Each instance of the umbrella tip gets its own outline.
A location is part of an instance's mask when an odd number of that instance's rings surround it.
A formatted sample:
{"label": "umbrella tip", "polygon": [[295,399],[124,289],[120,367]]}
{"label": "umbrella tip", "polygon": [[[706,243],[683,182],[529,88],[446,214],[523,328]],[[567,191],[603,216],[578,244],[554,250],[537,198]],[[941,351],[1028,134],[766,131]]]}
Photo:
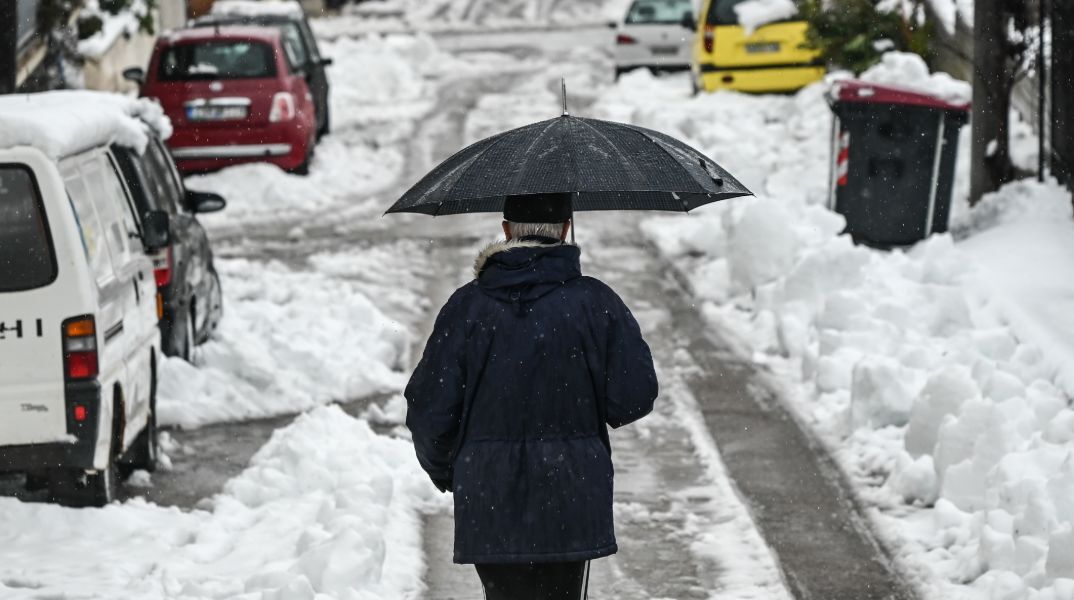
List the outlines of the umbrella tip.
{"label": "umbrella tip", "polygon": [[563,108],[562,116],[569,116],[567,101],[567,92],[566,87],[565,78],[561,78],[561,88],[562,110]]}

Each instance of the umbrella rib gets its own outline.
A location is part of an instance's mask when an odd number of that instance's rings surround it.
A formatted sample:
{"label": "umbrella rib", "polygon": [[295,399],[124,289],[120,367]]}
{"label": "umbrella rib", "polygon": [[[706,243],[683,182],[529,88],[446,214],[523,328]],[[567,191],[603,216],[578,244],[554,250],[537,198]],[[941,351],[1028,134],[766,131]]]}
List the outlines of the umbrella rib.
{"label": "umbrella rib", "polygon": [[[570,118],[568,117],[561,117],[536,124],[534,125],[546,124],[546,126],[539,135],[537,135],[527,148],[523,156],[525,157],[529,156],[533,149],[542,138],[557,124],[557,120],[563,118]],[[525,171],[519,170],[516,174],[511,183],[511,187],[513,190],[522,177],[526,175]]]}
{"label": "umbrella rib", "polygon": [[[499,135],[497,139],[486,147],[482,149],[480,153],[475,156],[462,170],[462,171],[456,179],[456,183],[463,178],[478,160],[491,150],[501,144],[506,138],[511,137],[510,134],[516,133],[520,130],[510,130]],[[450,202],[455,203],[460,203],[466,201],[471,201],[476,198],[461,198]],[[438,215],[444,203],[444,202],[441,202],[437,209]],[[479,199],[485,197],[479,197]]]}
{"label": "umbrella rib", "polygon": [[[607,146],[620,157],[620,163],[627,167],[626,171],[630,171],[629,167],[630,163],[626,154],[621,151],[618,146],[611,141],[607,136],[596,127],[590,124],[584,119],[578,119],[597,136],[606,142]],[[612,123],[607,121],[601,121],[605,123]]]}
{"label": "umbrella rib", "polygon": [[[655,144],[678,165],[683,166],[683,170],[700,185],[702,184],[685,168],[677,157],[671,153],[662,141],[657,138],[651,137],[642,129],[640,128],[625,127],[644,137],[646,139]],[[702,153],[691,146],[690,148],[696,153],[701,160],[705,160],[707,157]]]}

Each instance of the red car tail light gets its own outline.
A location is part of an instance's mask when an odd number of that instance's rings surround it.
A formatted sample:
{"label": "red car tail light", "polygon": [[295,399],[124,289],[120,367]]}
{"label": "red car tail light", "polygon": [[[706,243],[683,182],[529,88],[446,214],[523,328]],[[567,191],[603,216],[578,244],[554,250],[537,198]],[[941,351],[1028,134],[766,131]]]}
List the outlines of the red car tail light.
{"label": "red car tail light", "polygon": [[157,287],[161,288],[166,286],[171,282],[173,270],[173,251],[171,245],[166,248],[158,250],[150,255],[154,268],[154,274]]}
{"label": "red car tail light", "polygon": [[95,378],[99,373],[95,323],[93,316],[82,316],[64,320],[62,331],[65,374],[67,380],[87,380]]}
{"label": "red car tail light", "polygon": [[623,34],[618,34],[616,40],[617,45],[632,45],[637,43],[637,39],[629,35]]}
{"label": "red car tail light", "polygon": [[273,96],[269,118],[270,122],[280,122],[289,121],[295,118],[296,114],[295,101],[294,96],[288,92],[278,92]]}
{"label": "red car tail light", "polygon": [[703,36],[704,50],[708,53],[712,53],[714,49],[715,33],[715,27],[706,25],[704,29]]}

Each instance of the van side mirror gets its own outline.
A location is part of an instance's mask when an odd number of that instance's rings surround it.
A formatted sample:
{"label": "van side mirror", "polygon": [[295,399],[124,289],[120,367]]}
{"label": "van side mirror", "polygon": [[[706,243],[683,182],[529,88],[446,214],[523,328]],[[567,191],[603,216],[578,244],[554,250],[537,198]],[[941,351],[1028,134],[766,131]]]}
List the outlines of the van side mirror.
{"label": "van side mirror", "polygon": [[170,219],[169,215],[166,211],[158,210],[151,210],[145,214],[142,221],[143,238],[143,244],[147,250],[156,250],[166,247],[171,243],[170,234]]}
{"label": "van side mirror", "polygon": [[134,82],[140,85],[144,84],[145,80],[145,71],[140,67],[130,67],[122,71],[122,77],[126,80]]}
{"label": "van side mirror", "polygon": [[221,196],[215,193],[194,191],[188,190],[186,193],[186,203],[192,212],[197,213],[210,213],[219,211],[226,207],[226,200]]}
{"label": "van side mirror", "polygon": [[697,29],[697,22],[695,17],[692,11],[689,11],[685,13],[684,12],[681,22],[682,27],[689,30],[693,31]]}

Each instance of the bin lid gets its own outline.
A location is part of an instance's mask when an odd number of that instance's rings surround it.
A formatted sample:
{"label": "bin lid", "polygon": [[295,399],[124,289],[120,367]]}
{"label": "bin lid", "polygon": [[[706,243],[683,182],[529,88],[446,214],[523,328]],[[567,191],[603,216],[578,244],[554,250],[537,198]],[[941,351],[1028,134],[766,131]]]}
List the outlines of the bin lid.
{"label": "bin lid", "polygon": [[915,89],[884,84],[880,84],[854,79],[836,81],[832,86],[829,92],[829,100],[834,103],[862,103],[891,104],[919,106],[944,110],[950,110],[968,112],[971,106],[971,102],[953,101]]}

